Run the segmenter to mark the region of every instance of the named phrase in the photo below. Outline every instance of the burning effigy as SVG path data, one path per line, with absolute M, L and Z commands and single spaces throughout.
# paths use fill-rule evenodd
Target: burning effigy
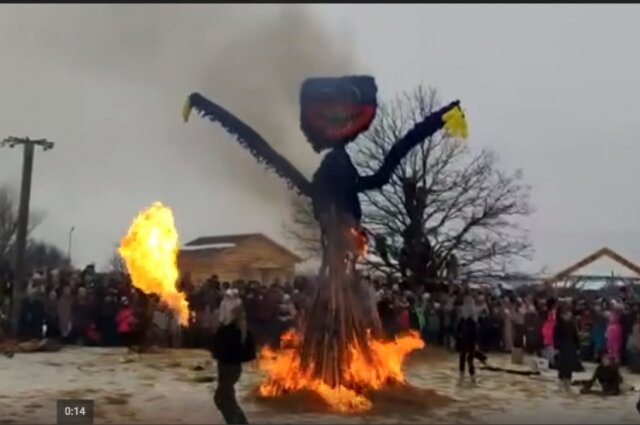
M 377 88 L 374 78 L 369 76 L 350 76 L 337 78 L 312 78 L 303 83 L 300 94 L 300 113 L 301 129 L 316 152 L 328 151 L 310 182 L 248 125 L 219 105 L 197 93 L 189 96 L 182 112 L 186 122 L 192 110 L 220 124 L 261 162 L 274 171 L 301 195 L 310 198 L 322 232 L 322 260 L 313 294 L 303 313 L 300 326 L 283 337 L 282 348 L 276 351 L 264 347 L 259 357 L 259 366 L 267 375 L 259 390 L 261 396 L 271 397 L 302 390 L 314 391 L 336 412 L 356 412 L 370 409 L 373 405 L 367 394 L 393 384 L 405 384 L 402 367 L 406 354 L 425 345 L 417 334 L 409 334 L 390 341 L 384 340 L 380 326 L 355 266 L 366 255 L 368 234 L 360 225 L 362 214 L 358 193 L 379 189 L 388 183 L 394 171 L 410 150 L 441 129 L 448 131 L 452 136 L 466 138 L 468 128 L 458 100 L 426 116 L 392 146 L 375 174 L 360 176 L 345 147 L 370 127 L 377 110 Z M 134 286 L 149 294 L 155 294 L 174 311 L 182 324 L 188 323 L 189 311 L 185 295 L 177 289 L 178 276 L 177 259 L 179 239 L 171 210 L 160 203 L 155 203 L 135 217 L 119 248 Z
M 336 78 L 312 78 L 303 82 L 300 93 L 300 126 L 306 138 L 316 152 L 327 152 L 310 182 L 285 158 L 273 149 L 269 143 L 247 124 L 218 104 L 195 92 L 188 97 L 183 110 L 183 119 L 187 122 L 192 110 L 220 125 L 259 161 L 278 174 L 296 192 L 311 199 L 315 217 L 319 222 L 322 235 L 322 260 L 314 293 L 303 314 L 300 326 L 296 331 L 285 336 L 284 347 L 276 352 L 266 349 L 260 355 L 260 366 L 268 375 L 258 391 L 264 396 L 277 396 L 288 392 L 306 389 L 316 392 L 337 412 L 369 410 L 371 403 L 365 394 L 388 384 L 404 382 L 402 363 L 407 353 L 424 345 L 414 333 L 387 343 L 381 340 L 382 333 L 364 294 L 364 290 L 357 275 L 356 264 L 366 251 L 367 235 L 360 225 L 362 214 L 358 193 L 380 189 L 389 182 L 393 173 L 406 155 L 430 136 L 443 129 L 455 137 L 467 138 L 467 124 L 458 100 L 426 116 L 392 146 L 374 175 L 360 176 L 346 149 L 347 145 L 369 128 L 377 112 L 377 84 L 372 76 L 347 76 Z

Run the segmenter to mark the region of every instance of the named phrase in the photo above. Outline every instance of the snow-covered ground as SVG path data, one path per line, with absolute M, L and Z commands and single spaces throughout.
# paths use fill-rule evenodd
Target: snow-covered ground
M 95 399 L 95 423 L 142 424 L 201 424 L 222 423 L 222 419 L 212 403 L 212 383 L 203 381 L 212 376 L 208 354 L 202 351 L 188 350 L 173 350 L 162 354 L 130 355 L 122 349 L 68 348 L 58 353 L 17 354 L 13 359 L 0 358 L 0 423 L 55 423 L 55 404 L 58 399 Z M 608 398 L 559 393 L 553 375 L 534 378 L 480 370 L 477 388 L 457 386 L 456 357 L 428 350 L 415 356 L 408 364 L 406 374 L 410 383 L 416 387 L 433 389 L 439 394 L 454 399 L 448 403 L 435 402 L 426 394 L 424 404 L 414 395 L 409 403 L 405 396 L 367 414 L 343 416 L 310 409 L 302 401 L 294 399 L 267 403 L 257 400 L 253 392 L 261 377 L 260 373 L 248 367 L 238 386 L 239 398 L 251 422 L 258 423 L 526 423 L 578 423 L 585 424 L 608 423 L 639 423 L 640 416 L 635 409 L 638 393 Z M 493 364 L 507 365 L 508 358 L 502 356 L 491 358 Z M 628 383 L 640 385 L 640 377 L 626 376 Z M 205 371 L 194 371 L 196 365 L 206 365 Z M 586 378 L 589 374 L 578 374 L 577 378 Z

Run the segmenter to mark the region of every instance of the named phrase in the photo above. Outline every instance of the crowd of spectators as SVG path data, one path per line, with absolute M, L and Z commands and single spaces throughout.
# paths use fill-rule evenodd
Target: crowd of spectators
M 629 287 L 620 287 L 615 295 L 602 296 L 575 291 L 562 297 L 549 285 L 539 285 L 507 290 L 499 286 L 445 284 L 435 293 L 403 291 L 399 285 L 373 282 L 378 311 L 385 333 L 391 335 L 411 329 L 419 331 L 427 344 L 438 345 L 454 350 L 459 342 L 460 323 L 465 298 L 471 298 L 473 306 L 473 317 L 476 323 L 476 337 L 478 349 L 483 353 L 519 351 L 546 357 L 551 365 L 554 360 L 554 331 L 558 309 L 571 312 L 572 321 L 577 331 L 579 358 L 583 361 L 599 361 L 606 354 L 616 363 L 629 366 L 634 373 L 640 373 L 640 302 L 636 293 Z
M 277 345 L 282 333 L 295 325 L 302 312 L 314 281 L 301 277 L 292 282 L 272 282 L 268 285 L 254 281 L 220 282 L 215 275 L 205 282 L 195 286 L 187 276 L 180 282 L 180 288 L 187 296 L 191 312 L 189 326 L 180 326 L 174 314 L 154 296 L 148 296 L 133 287 L 124 273 L 99 274 L 92 265 L 81 271 L 53 271 L 33 274 L 30 279 L 27 296 L 22 305 L 19 332 L 21 338 L 55 338 L 65 343 L 109 346 L 154 345 L 176 347 L 204 347 L 218 325 L 219 317 L 218 308 L 225 293 L 232 290 L 242 299 L 246 310 L 248 323 L 259 344 Z M 634 292 L 623 286 L 615 297 L 585 296 L 577 292 L 569 298 L 559 298 L 551 287 L 543 286 L 516 291 L 494 286 L 473 286 L 449 283 L 430 293 L 408 288 L 401 283 L 383 279 L 363 279 L 369 294 L 369 302 L 376 307 L 384 333 L 388 338 L 409 330 L 418 331 L 427 344 L 455 349 L 459 319 L 464 298 L 472 296 L 474 303 L 478 348 L 484 352 L 511 352 L 515 349 L 544 356 L 553 351 L 553 326 L 557 304 L 562 303 L 571 311 L 578 333 L 581 360 L 598 360 L 605 352 L 621 364 L 626 364 L 632 371 L 640 373 L 640 304 Z M 0 323 L 6 328 L 10 304 L 11 275 L 6 273 L 0 277 Z

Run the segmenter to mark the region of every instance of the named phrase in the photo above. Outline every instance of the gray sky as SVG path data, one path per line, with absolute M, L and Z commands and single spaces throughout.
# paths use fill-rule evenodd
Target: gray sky
M 638 221 L 640 172 L 640 7 L 636 5 L 320 5 L 284 10 L 275 6 L 165 5 L 0 5 L 0 129 L 4 135 L 46 137 L 58 143 L 53 151 L 37 154 L 31 206 L 48 214 L 35 235 L 66 248 L 69 228 L 75 226 L 73 255 L 75 263 L 104 262 L 138 210 L 159 199 L 174 209 L 182 241 L 204 234 L 261 231 L 282 241 L 281 224 L 286 211 L 287 194 L 278 179 L 263 171 L 242 148 L 209 122 L 198 120 L 183 126 L 179 114 L 184 97 L 193 90 L 208 94 L 254 124 L 276 147 L 309 174 L 317 160 L 297 128 L 297 89 L 306 76 L 355 72 L 375 74 L 383 97 L 425 82 L 438 88 L 443 99 L 461 98 L 468 113 L 472 148 L 493 147 L 508 168 L 521 167 L 532 186 L 537 214 L 529 221 L 537 253 L 529 269 L 547 266 L 552 271 L 606 244 L 634 260 L 640 260 L 640 225 Z M 0 182 L 19 183 L 21 154 L 4 148 L 0 152 Z

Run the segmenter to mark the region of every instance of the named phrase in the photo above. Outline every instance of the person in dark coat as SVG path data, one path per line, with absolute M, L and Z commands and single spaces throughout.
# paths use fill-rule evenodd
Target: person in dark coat
M 72 331 L 73 335 L 72 340 L 77 343 L 84 344 L 89 343 L 88 332 L 93 321 L 93 309 L 89 302 L 89 298 L 85 287 L 79 287 L 76 299 L 73 304 L 71 310 L 73 325 Z
M 235 385 L 240 378 L 242 371 L 242 363 L 254 360 L 256 356 L 256 347 L 252 336 L 248 330 L 245 311 L 240 300 L 226 295 L 220 306 L 220 326 L 215 333 L 212 339 L 211 351 L 213 358 L 217 361 L 218 383 L 214 397 L 215 404 L 223 416 L 226 424 L 248 424 L 248 421 L 242 409 L 238 404 L 235 393 Z
M 393 303 L 389 294 L 385 292 L 377 303 L 377 310 L 379 315 L 383 330 L 384 337 L 389 340 L 393 340 L 395 333 L 395 316 L 394 314 Z
M 573 320 L 571 311 L 567 308 L 559 308 L 553 333 L 554 347 L 557 353 L 556 365 L 560 382 L 560 388 L 565 391 L 570 391 L 572 375 L 575 366 L 579 361 L 578 357 L 579 341 L 578 332 L 575 324 Z
M 118 342 L 118 336 L 116 319 L 118 308 L 117 299 L 115 299 L 115 294 L 107 294 L 99 304 L 96 310 L 96 321 L 98 329 L 102 339 L 102 343 L 107 346 L 115 346 Z
M 595 383 L 599 384 L 601 388 L 599 394 L 607 396 L 616 396 L 621 394 L 621 387 L 623 380 L 619 370 L 619 366 L 615 363 L 611 361 L 609 357 L 605 355 L 594 372 L 592 378 L 586 382 L 581 391 L 581 394 L 589 394 L 595 392 L 591 389 Z
M 532 301 L 529 301 L 526 307 L 526 311 L 524 316 L 525 336 L 525 346 L 526 352 L 530 354 L 539 353 L 542 348 L 542 343 L 541 338 L 542 334 L 541 330 L 542 326 L 542 320 Z
M 45 322 L 45 311 L 43 299 L 43 288 L 37 287 L 30 290 L 22 305 L 20 321 L 20 336 L 29 339 L 39 339 L 43 337 L 43 326 Z
M 473 300 L 470 296 L 466 296 L 461 307 L 460 318 L 457 325 L 456 340 L 456 345 L 459 352 L 459 371 L 460 373 L 459 382 L 463 383 L 465 372 L 465 366 L 468 366 L 468 372 L 473 386 L 475 383 L 475 372 L 474 359 L 476 355 L 477 347 L 477 325 L 475 315 L 475 308 Z

